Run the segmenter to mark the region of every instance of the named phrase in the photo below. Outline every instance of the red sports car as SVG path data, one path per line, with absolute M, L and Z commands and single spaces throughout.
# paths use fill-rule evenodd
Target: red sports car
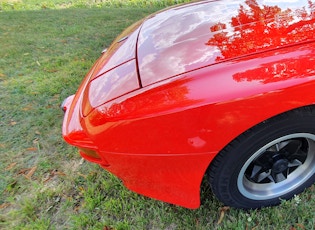
M 65 115 L 63 126 L 63 137 L 70 144 L 78 147 L 82 157 L 101 166 L 121 179 L 126 187 L 140 194 L 189 208 L 198 208 L 200 204 L 200 186 L 205 174 L 215 195 L 227 205 L 239 208 L 255 208 L 278 204 L 281 199 L 289 199 L 314 183 L 315 179 L 315 3 L 310 0 L 295 1 L 243 0 L 231 1 L 221 0 L 192 3 L 171 8 L 148 17 L 125 30 L 102 55 L 86 76 L 76 94 L 67 98 L 62 105 Z

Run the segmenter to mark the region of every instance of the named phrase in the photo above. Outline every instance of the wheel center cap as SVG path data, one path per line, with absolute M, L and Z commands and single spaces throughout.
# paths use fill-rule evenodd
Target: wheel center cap
M 280 159 L 278 160 L 274 163 L 272 167 L 272 171 L 275 173 L 280 173 L 288 169 L 288 167 L 289 161 L 285 159 Z

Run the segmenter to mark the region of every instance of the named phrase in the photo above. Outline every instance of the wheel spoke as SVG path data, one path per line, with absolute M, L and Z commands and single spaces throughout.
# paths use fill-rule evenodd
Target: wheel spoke
M 294 159 L 293 161 L 288 164 L 288 168 L 297 167 L 303 164 L 302 163 L 302 162 L 297 159 Z
M 293 154 L 288 157 L 289 160 L 292 161 L 297 160 L 301 162 L 304 162 L 307 156 L 307 153 L 305 151 L 299 150 L 298 152 Z
M 268 179 L 272 182 L 276 183 L 272 175 L 270 173 L 268 176 Z
M 291 155 L 299 154 L 298 153 L 301 148 L 302 144 L 303 143 L 299 140 L 291 140 L 291 141 L 287 143 L 284 147 L 280 149 L 279 153 L 284 156 L 289 157 Z
M 284 173 L 278 173 L 280 174 L 276 174 L 276 181 L 277 183 L 283 181 L 287 178 L 285 174 L 284 176 Z
M 252 170 L 250 178 L 251 180 L 256 182 L 259 183 L 261 182 L 270 176 L 271 169 L 270 171 L 270 168 L 267 172 L 262 166 L 258 165 L 254 165 Z
M 283 171 L 282 173 L 271 173 L 271 176 L 273 180 L 273 182 L 278 183 L 285 180 L 287 177 L 287 175 L 284 175 Z
M 270 179 L 270 171 L 272 170 L 267 171 L 269 172 L 263 172 L 258 175 L 257 182 L 259 183 L 266 179 L 266 178 Z M 272 181 L 273 183 L 273 180 Z
M 254 166 L 252 170 L 250 178 L 252 179 L 256 177 L 261 171 L 262 167 L 258 165 L 254 165 Z

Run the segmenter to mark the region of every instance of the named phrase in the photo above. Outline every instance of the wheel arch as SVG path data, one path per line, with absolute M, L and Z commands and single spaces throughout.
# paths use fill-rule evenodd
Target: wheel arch
M 301 116 L 301 120 L 305 114 L 311 115 L 315 118 L 315 104 L 308 104 L 310 105 L 306 105 L 287 110 L 275 115 L 268 118 L 267 119 L 260 122 L 247 129 L 243 132 L 237 136 L 224 146 L 216 155 L 212 160 L 209 165 L 205 173 L 205 177 L 211 182 L 216 176 L 216 175 L 213 170 L 210 169 L 215 168 L 217 168 L 220 163 L 224 162 L 224 158 L 226 154 L 229 154 L 234 147 L 234 146 L 239 144 L 240 143 L 242 139 L 246 138 L 251 131 L 259 129 L 260 127 L 269 123 L 271 123 L 272 124 L 274 120 L 279 120 L 283 119 L 283 120 L 287 119 L 287 115 L 289 114 L 293 115 L 293 114 L 297 117 Z M 217 193 L 216 188 L 214 188 L 210 185 L 213 191 L 218 197 L 218 191 Z M 239 208 L 245 208 L 240 206 L 239 206 Z M 315 123 L 315 119 L 314 120 Z
M 269 117 L 264 120 L 257 123 L 248 128 L 232 139 L 223 146 L 216 152 L 218 152 L 216 155 L 209 164 L 207 169 L 205 173 L 205 175 L 207 174 L 208 170 L 211 166 L 214 163 L 215 159 L 220 157 L 220 153 L 222 152 L 235 142 L 238 142 L 239 139 L 247 133 L 263 124 L 267 123 L 273 120 L 274 119 L 278 119 L 285 116 L 288 113 L 294 113 L 294 112 L 298 113 L 302 110 L 310 112 L 314 111 L 315 114 L 315 104 L 308 104 L 310 105 L 305 105 L 298 107 L 290 109 L 283 111 L 280 112 L 282 113 L 276 114 L 274 115 Z

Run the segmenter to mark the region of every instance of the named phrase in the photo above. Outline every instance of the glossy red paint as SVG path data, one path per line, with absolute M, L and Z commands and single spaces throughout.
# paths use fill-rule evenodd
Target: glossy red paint
M 218 152 L 239 135 L 254 126 L 274 116 L 299 107 L 314 104 L 315 50 L 314 36 L 315 24 L 315 5 L 310 1 L 287 2 L 281 1 L 277 3 L 254 1 L 203 1 L 170 9 L 152 16 L 133 26 L 117 39 L 107 53 L 102 56 L 86 77 L 75 96 L 69 97 L 64 104 L 66 109 L 63 127 L 63 136 L 67 142 L 77 147 L 95 150 L 100 158 L 94 158 L 81 152 L 83 157 L 100 165 L 120 178 L 128 188 L 141 194 L 175 204 L 196 209 L 200 204 L 200 185 L 207 168 Z M 119 42 L 125 35 L 130 37 Z
M 176 8 L 163 12 L 144 22 L 139 35 L 138 50 L 139 69 L 142 82 L 144 86 L 202 67 L 235 58 L 282 47 L 314 40 L 314 5 L 309 1 L 202 1 L 195 4 Z

